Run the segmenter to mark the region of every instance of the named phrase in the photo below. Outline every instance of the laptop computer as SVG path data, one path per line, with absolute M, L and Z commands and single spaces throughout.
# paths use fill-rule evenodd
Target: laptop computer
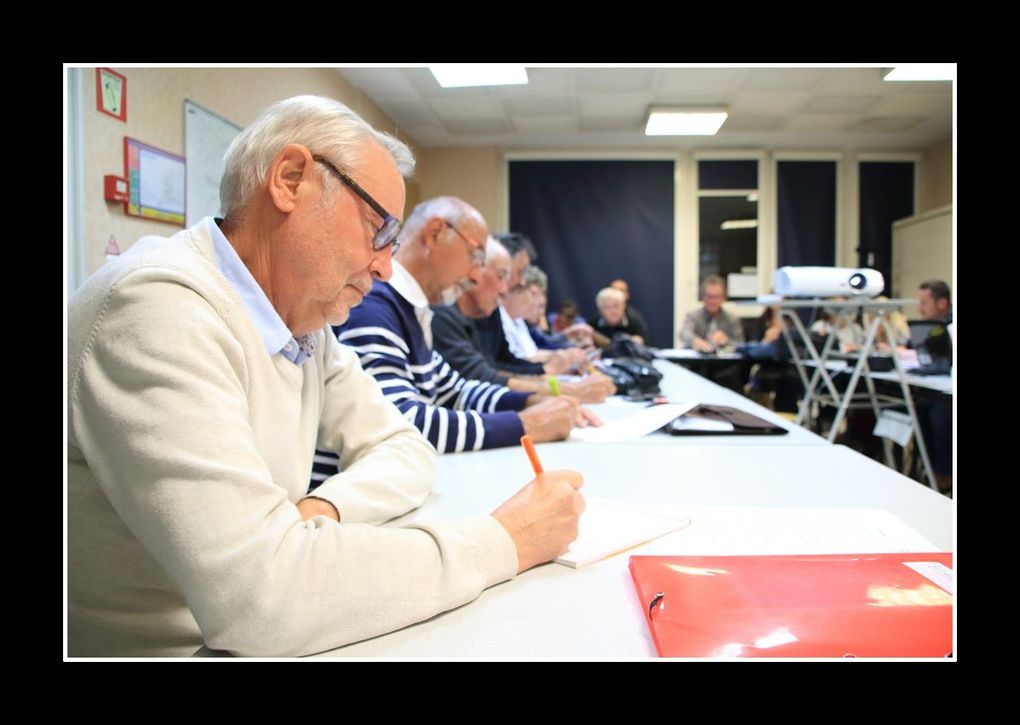
M 920 347 L 922 343 L 926 340 L 932 328 L 938 323 L 928 320 L 909 320 L 908 323 L 911 339 L 911 347 L 916 350 Z

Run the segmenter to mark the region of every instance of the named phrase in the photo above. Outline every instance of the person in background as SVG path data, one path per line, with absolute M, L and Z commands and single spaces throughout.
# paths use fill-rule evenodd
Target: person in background
M 916 407 L 919 421 L 939 490 L 950 495 L 953 489 L 953 420 L 951 399 L 943 395 L 936 397 L 924 397 L 918 400 Z M 919 312 L 923 319 L 940 323 L 932 327 L 923 345 L 934 363 L 943 365 L 948 372 L 952 361 L 952 340 L 948 330 L 953 321 L 949 285 L 941 280 L 927 280 L 920 285 L 917 294 Z
M 326 325 L 342 323 L 374 283 L 388 280 L 405 197 L 403 178 L 415 163 L 406 144 L 375 130 L 349 108 L 331 99 L 301 95 L 273 105 L 237 136 L 227 151 L 220 195 L 224 219 L 207 218 L 169 238 L 146 236 L 88 279 L 69 302 L 67 352 L 67 653 L 72 657 L 191 655 L 203 646 L 242 655 L 292 656 L 316 653 L 407 626 L 473 600 L 482 590 L 561 554 L 578 534 L 581 476 L 573 471 L 546 471 L 491 513 L 455 523 L 418 521 L 399 527 L 377 526 L 424 503 L 435 479 L 435 452 L 362 370 L 353 350 L 337 343 Z M 343 470 L 307 496 L 308 478 L 316 446 L 339 454 Z
M 535 309 L 543 293 L 542 288 L 547 282 L 545 274 L 538 268 L 531 266 L 523 274 L 522 283 L 514 290 L 508 292 L 500 308 L 503 332 L 512 354 L 520 359 L 543 364 L 548 372 L 557 373 L 568 373 L 582 371 L 587 367 L 588 360 L 583 350 L 570 346 L 563 342 L 554 348 L 540 348 L 525 317 L 533 317 Z M 551 342 L 544 339 L 545 344 Z
M 864 328 L 854 319 L 853 314 L 834 308 L 822 308 L 819 312 L 818 319 L 810 326 L 809 332 L 819 340 L 817 346 L 820 352 L 826 336 L 835 335 L 839 352 L 846 354 L 853 353 L 860 349 L 864 342 Z
M 647 333 L 645 329 L 626 316 L 626 296 L 620 290 L 610 287 L 605 287 L 596 294 L 596 304 L 599 314 L 592 326 L 594 330 L 601 338 L 596 337 L 596 343 L 603 347 L 607 347 L 614 335 L 622 333 L 628 335 L 636 342 L 644 344 Z
M 432 331 L 435 349 L 463 376 L 505 386 L 514 391 L 549 394 L 554 391 L 571 396 L 582 402 L 599 403 L 617 391 L 608 377 L 600 373 L 587 375 L 577 380 L 559 380 L 552 382 L 549 375 L 510 375 L 495 368 L 484 355 L 472 320 L 485 318 L 497 308 L 501 295 L 506 293 L 512 260 L 503 245 L 490 236 L 487 245 L 486 260 L 477 284 L 465 291 L 454 305 L 433 305 Z
M 631 296 L 629 290 L 629 285 L 625 279 L 616 279 L 609 283 L 609 287 L 617 289 L 623 293 L 625 297 L 625 304 L 624 317 L 632 323 L 638 332 L 636 334 L 642 338 L 646 344 L 651 345 L 650 336 L 650 328 L 645 317 L 631 302 Z
M 880 352 L 893 352 L 906 349 L 911 340 L 910 329 L 906 317 L 900 310 L 889 309 L 883 311 L 883 315 L 891 328 L 893 333 L 893 339 L 889 341 L 885 325 L 880 323 L 876 331 L 875 349 Z M 866 332 L 872 323 L 877 313 L 866 309 L 863 316 L 864 320 L 863 328 Z M 877 296 L 875 302 L 883 302 L 889 299 L 885 296 Z
M 680 334 L 680 340 L 682 347 L 692 348 L 700 352 L 713 352 L 723 347 L 745 341 L 740 319 L 729 314 L 722 308 L 726 298 L 724 280 L 715 274 L 706 278 L 701 286 L 702 307 L 688 313 L 685 317 Z
M 551 331 L 555 334 L 561 334 L 572 343 L 582 347 L 586 347 L 594 343 L 594 331 L 583 316 L 579 315 L 579 308 L 576 301 L 572 299 L 565 299 L 560 304 L 556 313 L 550 313 L 549 318 Z

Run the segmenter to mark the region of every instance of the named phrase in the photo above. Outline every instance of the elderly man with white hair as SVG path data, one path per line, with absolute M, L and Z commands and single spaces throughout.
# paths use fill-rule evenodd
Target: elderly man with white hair
M 388 280 L 412 156 L 404 144 L 373 129 L 347 107 L 331 99 L 303 96 L 279 102 L 260 115 L 229 147 L 221 192 L 224 219 L 209 218 L 169 238 L 145 237 L 90 278 L 71 300 L 68 312 L 68 653 L 72 656 L 186 655 L 206 646 L 247 655 L 298 655 L 318 652 L 406 626 L 475 599 L 483 589 L 562 553 L 577 533 L 581 476 L 568 470 L 541 474 L 493 512 L 457 523 L 413 523 L 399 529 L 375 526 L 423 503 L 434 480 L 435 452 L 325 326 L 343 323 L 376 281 Z M 305 496 L 315 447 L 338 452 L 342 471 Z

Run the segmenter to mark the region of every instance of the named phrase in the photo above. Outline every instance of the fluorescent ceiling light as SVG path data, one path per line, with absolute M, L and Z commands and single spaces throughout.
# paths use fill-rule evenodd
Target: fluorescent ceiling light
M 433 66 L 429 68 L 439 84 L 444 88 L 455 87 L 503 85 L 528 84 L 528 79 L 524 66 L 518 66 L 502 64 L 457 64 Z
M 645 135 L 715 135 L 727 117 L 727 111 L 722 108 L 651 108 L 645 130 Z
M 951 81 L 953 77 L 953 64 L 908 64 L 895 67 L 884 76 L 883 80 L 888 81 Z
M 745 219 L 743 220 L 727 220 L 722 223 L 720 229 L 725 230 L 756 228 L 758 227 L 758 219 Z

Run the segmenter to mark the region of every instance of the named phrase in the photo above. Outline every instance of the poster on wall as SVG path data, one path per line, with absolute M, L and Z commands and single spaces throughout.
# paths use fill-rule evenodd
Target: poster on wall
M 221 216 L 219 188 L 224 169 L 224 155 L 229 146 L 242 129 L 228 120 L 192 101 L 186 99 L 184 103 L 185 156 L 187 160 L 187 226 L 192 226 L 205 216 Z
M 125 174 L 129 182 L 129 200 L 125 204 L 125 214 L 171 223 L 183 225 L 185 220 L 185 161 L 182 157 L 125 136 L 124 140 L 125 154 Z

